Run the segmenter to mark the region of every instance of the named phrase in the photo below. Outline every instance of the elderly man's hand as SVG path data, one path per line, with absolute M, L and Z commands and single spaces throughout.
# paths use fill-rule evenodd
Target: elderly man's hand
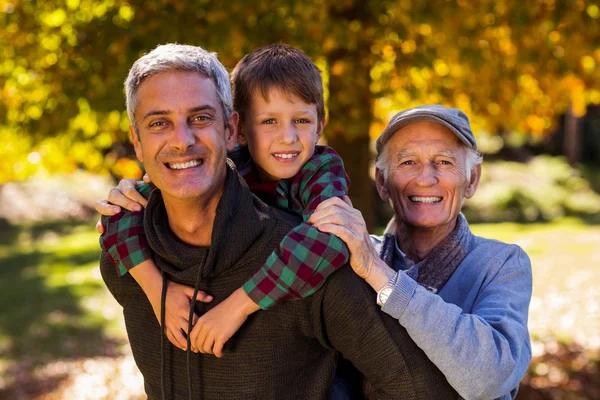
M 345 202 L 338 198 L 332 198 L 322 202 L 308 220 L 313 226 L 321 231 L 333 234 L 337 236 L 347 244 L 350 252 L 350 264 L 357 275 L 364 279 L 368 279 L 374 261 L 379 259 L 377 254 L 370 240 L 364 219 L 360 211 L 352 207 L 349 199 L 346 197 Z
M 122 208 L 132 211 L 139 211 L 146 206 L 147 200 L 135 189 L 144 183 L 149 183 L 150 180 L 147 174 L 143 176 L 143 181 L 128 179 L 122 179 L 117 186 L 109 191 L 108 199 L 105 199 L 96 201 L 95 206 L 96 211 L 105 216 L 111 216 L 121 212 Z M 97 232 L 101 234 L 104 233 L 104 229 L 99 218 L 95 228 Z
M 377 291 L 393 276 L 394 271 L 383 262 L 379 257 L 370 239 L 363 216 L 359 210 L 353 208 L 347 195 L 343 200 L 339 198 L 332 198 L 322 201 L 308 220 L 314 227 L 323 232 L 334 234 L 347 244 L 350 254 L 350 264 L 355 273 L 368 283 Z

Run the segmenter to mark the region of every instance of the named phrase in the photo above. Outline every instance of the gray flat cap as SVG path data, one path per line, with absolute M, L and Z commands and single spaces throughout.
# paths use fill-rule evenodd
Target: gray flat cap
M 464 144 L 473 149 L 477 150 L 477 145 L 467 115 L 459 109 L 451 108 L 435 104 L 437 105 L 425 105 L 412 108 L 402 111 L 394 115 L 387 126 L 376 141 L 376 147 L 377 155 L 379 155 L 387 141 L 400 129 L 410 124 L 420 122 L 429 122 L 438 123 L 444 125 L 460 139 Z

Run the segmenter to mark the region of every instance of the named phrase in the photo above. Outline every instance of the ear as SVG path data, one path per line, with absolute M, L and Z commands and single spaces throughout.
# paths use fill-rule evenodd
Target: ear
M 475 193 L 478 187 L 480 181 L 481 173 L 481 164 L 479 164 L 474 168 L 473 169 L 472 168 L 470 181 L 465 192 L 465 198 L 470 199 Z
M 322 135 L 324 124 L 324 122 L 322 121 L 320 121 L 317 129 L 315 143 L 317 143 L 320 139 Z
M 230 116 L 226 124 L 225 135 L 226 143 L 226 147 L 227 151 L 232 151 L 235 146 L 238 140 L 239 118 L 239 114 L 234 111 Z
M 377 190 L 379 194 L 381 199 L 385 201 L 389 200 L 390 197 L 389 192 L 385 184 L 384 173 L 383 171 L 378 168 L 376 168 L 375 174 Z
M 143 155 L 141 143 L 140 139 L 139 139 L 134 127 L 131 123 L 129 127 L 129 132 L 131 140 L 134 146 L 135 153 L 138 160 L 143 163 Z
M 243 125 L 242 121 L 239 121 L 237 125 L 237 139 L 238 143 L 242 146 L 248 146 L 248 142 L 242 125 Z

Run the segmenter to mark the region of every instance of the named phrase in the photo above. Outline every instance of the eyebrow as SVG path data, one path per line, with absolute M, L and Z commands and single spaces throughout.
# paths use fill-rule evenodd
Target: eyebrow
M 414 156 L 416 153 L 405 150 L 401 150 L 395 153 L 395 155 L 396 159 L 406 157 Z M 452 159 L 457 159 L 457 157 L 453 152 L 446 150 L 441 150 L 434 155 L 439 156 L 443 156 L 448 157 Z
M 143 119 L 145 119 L 151 116 L 162 116 L 171 114 L 173 112 L 170 110 L 152 110 L 143 115 Z M 216 108 L 210 105 L 202 105 L 200 106 L 194 107 L 188 110 L 188 113 L 192 113 L 201 111 L 208 110 L 212 111 L 216 113 Z

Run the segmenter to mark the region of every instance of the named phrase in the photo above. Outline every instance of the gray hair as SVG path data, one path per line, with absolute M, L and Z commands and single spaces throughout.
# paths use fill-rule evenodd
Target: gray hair
M 129 72 L 125 82 L 127 112 L 137 134 L 137 126 L 135 120 L 135 114 L 139 105 L 137 92 L 142 82 L 148 77 L 169 72 L 197 72 L 212 80 L 216 88 L 218 98 L 222 108 L 225 124 L 233 111 L 231 88 L 228 72 L 218 59 L 216 53 L 210 53 L 201 47 L 169 43 L 171 44 L 160 45 L 150 52 L 144 55 L 135 62 Z
M 475 149 L 468 146 L 462 143 L 463 148 L 465 148 L 467 152 L 466 163 L 466 169 L 465 173 L 467 181 L 470 181 L 472 171 L 474 168 L 482 163 L 483 159 L 482 155 Z M 387 181 L 389 170 L 390 155 L 389 146 L 384 146 L 380 154 L 376 158 L 376 166 L 383 174 L 384 180 Z

